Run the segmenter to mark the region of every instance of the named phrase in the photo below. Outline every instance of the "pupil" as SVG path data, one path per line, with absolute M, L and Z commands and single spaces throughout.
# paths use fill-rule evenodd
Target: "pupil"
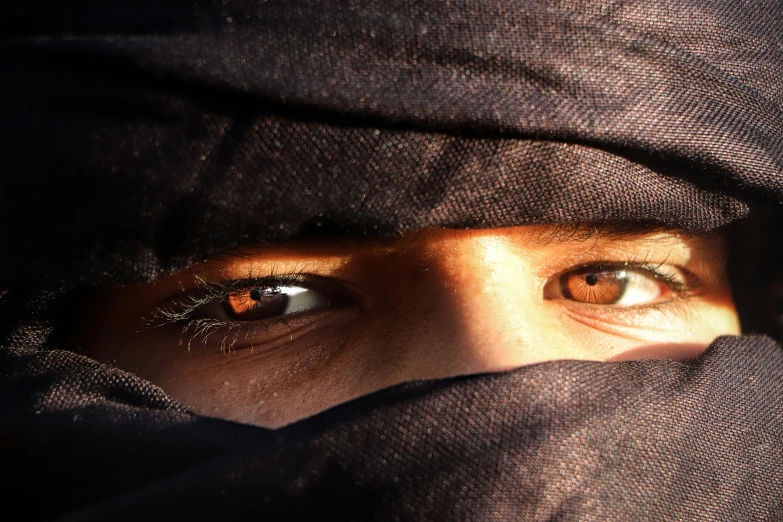
M 586 284 L 590 286 L 595 286 L 598 282 L 598 276 L 595 274 L 590 274 L 586 275 L 585 280 Z

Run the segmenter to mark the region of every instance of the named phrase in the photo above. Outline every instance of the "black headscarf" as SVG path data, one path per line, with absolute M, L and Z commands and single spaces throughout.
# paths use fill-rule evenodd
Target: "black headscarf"
M 149 2 L 5 2 L 0 19 L 0 70 L 2 75 L 0 261 L 0 468 L 9 479 L 3 490 L 6 510 L 21 508 L 28 518 L 90 520 L 157 518 L 295 520 L 783 520 L 783 352 L 769 337 L 721 337 L 695 362 L 551 362 L 501 374 L 401 385 L 276 431 L 195 416 L 149 382 L 73 352 L 66 339 L 71 313 L 87 287 L 147 281 L 238 245 L 324 234 L 378 235 L 434 226 L 482 228 L 528 224 L 642 220 L 697 231 L 710 230 L 783 202 L 783 3 L 775 1 L 513 1 L 343 0 L 163 1 Z

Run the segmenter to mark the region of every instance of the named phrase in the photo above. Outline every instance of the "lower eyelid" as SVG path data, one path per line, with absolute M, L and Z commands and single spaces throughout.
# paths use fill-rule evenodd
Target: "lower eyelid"
M 177 326 L 180 333 L 180 344 L 186 346 L 189 351 L 200 349 L 228 352 L 251 349 L 259 353 L 266 352 L 299 340 L 303 337 L 316 332 L 341 319 L 345 315 L 329 310 L 322 310 L 300 314 L 293 314 L 289 317 L 258 321 L 245 321 L 241 322 L 205 319 L 191 319 L 183 326 Z
M 586 326 L 608 333 L 616 333 L 618 329 L 630 328 L 642 331 L 660 331 L 670 332 L 691 320 L 690 312 L 694 310 L 688 306 L 690 302 L 688 298 L 675 297 L 666 301 L 645 305 L 621 307 L 562 301 L 561 304 L 567 317 Z

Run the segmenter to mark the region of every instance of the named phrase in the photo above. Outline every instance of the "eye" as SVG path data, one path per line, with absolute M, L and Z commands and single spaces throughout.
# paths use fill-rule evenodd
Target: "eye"
M 336 279 L 301 273 L 276 275 L 268 277 L 227 280 L 217 282 L 198 280 L 198 286 L 173 297 L 156 308 L 150 327 L 176 326 L 181 333 L 180 344 L 187 344 L 189 350 L 195 346 L 219 347 L 220 351 L 228 352 L 248 347 L 270 346 L 284 338 L 293 341 L 298 332 L 306 333 L 331 323 L 331 319 L 345 316 L 328 313 L 308 313 L 317 311 L 330 312 L 357 310 L 361 308 L 361 302 L 348 283 Z M 292 315 L 290 322 L 285 319 Z
M 261 287 L 241 289 L 231 293 L 223 300 L 219 304 L 222 313 L 226 319 L 237 321 L 253 321 L 285 316 L 293 313 L 307 311 L 330 306 L 330 297 L 322 292 L 299 286 Z M 204 313 L 211 313 L 209 309 Z
M 676 274 L 658 272 L 650 268 L 641 268 L 588 266 L 568 271 L 556 277 L 546 285 L 544 297 L 550 299 L 560 298 L 586 304 L 619 306 L 626 307 L 652 304 L 667 300 L 685 283 L 678 280 Z
M 159 314 L 168 322 L 184 321 L 189 319 L 240 322 L 249 322 L 283 317 L 291 314 L 342 305 L 344 301 L 337 292 L 307 286 L 300 284 L 252 284 L 248 281 L 230 281 L 229 286 L 225 284 L 206 285 L 202 289 L 179 296 L 168 305 L 158 309 Z

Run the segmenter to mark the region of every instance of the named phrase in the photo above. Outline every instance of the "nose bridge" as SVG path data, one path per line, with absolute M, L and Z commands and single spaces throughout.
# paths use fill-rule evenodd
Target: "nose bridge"
M 477 234 L 465 230 L 435 238 L 424 245 L 421 253 L 434 277 L 429 279 L 430 283 L 437 281 L 443 288 L 429 312 L 434 315 L 433 321 L 447 326 L 438 331 L 434 340 L 447 351 L 459 373 L 473 373 L 505 370 L 526 364 L 539 348 L 532 346 L 544 326 L 540 312 L 540 300 L 530 260 L 503 235 Z M 433 292 L 424 285 L 420 292 Z

